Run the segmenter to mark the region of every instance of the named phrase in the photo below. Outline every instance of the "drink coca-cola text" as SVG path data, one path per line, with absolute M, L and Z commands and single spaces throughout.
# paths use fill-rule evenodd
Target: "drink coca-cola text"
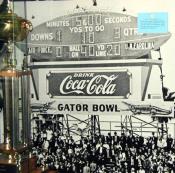
M 117 89 L 117 85 L 116 87 L 115 81 L 118 77 L 118 75 L 112 75 L 108 76 L 106 75 L 102 75 L 98 74 L 100 75 L 93 76 L 90 78 L 76 78 L 72 75 L 69 75 L 65 77 L 62 81 L 60 85 L 60 93 L 66 95 L 72 93 L 80 94 L 97 95 L 101 95 L 99 94 L 106 95 L 112 95 Z

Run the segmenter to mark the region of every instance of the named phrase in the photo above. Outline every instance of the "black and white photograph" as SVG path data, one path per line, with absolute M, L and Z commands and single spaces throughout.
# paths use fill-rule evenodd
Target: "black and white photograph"
M 174 56 L 175 34 L 175 14 L 174 10 L 175 4 L 174 0 L 158 0 L 154 1 L 148 0 L 38 0 L 17 0 L 13 1 L 5 0 L 0 0 L 0 173 L 175 173 L 175 114 L 174 110 L 175 88 L 175 63 Z

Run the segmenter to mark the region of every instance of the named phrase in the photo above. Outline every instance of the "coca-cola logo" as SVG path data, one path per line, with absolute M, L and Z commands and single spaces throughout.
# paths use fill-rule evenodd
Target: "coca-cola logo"
M 94 94 L 98 95 L 100 94 L 105 95 L 109 95 L 113 94 L 116 90 L 117 85 L 113 82 L 118 78 L 118 75 L 109 75 L 111 76 L 103 75 L 93 75 L 93 76 L 90 80 L 89 78 L 87 79 L 79 79 L 73 76 L 74 75 L 69 75 L 61 82 L 60 89 L 60 93 L 62 94 L 66 94 L 66 95 L 71 93 L 82 94 L 88 93 L 86 94 L 90 95 Z
M 48 81 L 48 93 L 51 97 L 58 96 L 115 96 L 126 97 L 130 92 L 130 74 L 126 71 L 115 71 L 113 72 L 78 72 L 72 73 L 74 72 L 65 73 L 59 72 L 49 73 L 47 77 Z

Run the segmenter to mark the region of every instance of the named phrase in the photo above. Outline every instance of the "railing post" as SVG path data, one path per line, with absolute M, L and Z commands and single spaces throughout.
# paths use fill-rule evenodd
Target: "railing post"
M 141 137 L 142 135 L 142 121 L 141 123 Z

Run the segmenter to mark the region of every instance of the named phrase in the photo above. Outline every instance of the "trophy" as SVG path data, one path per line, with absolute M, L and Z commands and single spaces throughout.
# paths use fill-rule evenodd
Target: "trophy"
M 27 37 L 28 33 L 32 30 L 32 26 L 31 22 L 18 16 L 12 11 L 11 2 L 7 0 L 3 0 L 2 4 L 0 6 L 0 37 L 1 49 L 3 49 L 3 67 L 0 71 L 0 81 L 2 86 L 3 100 L 3 123 L 4 127 L 3 142 L 0 146 L 0 173 L 29 173 L 28 169 L 29 165 L 28 158 L 29 158 L 30 122 L 30 117 L 29 82 L 30 70 L 28 69 L 25 61 L 21 70 L 16 69 L 17 61 L 14 55 L 15 42 L 22 41 Z M 19 109 L 19 99 L 21 96 L 21 112 Z

